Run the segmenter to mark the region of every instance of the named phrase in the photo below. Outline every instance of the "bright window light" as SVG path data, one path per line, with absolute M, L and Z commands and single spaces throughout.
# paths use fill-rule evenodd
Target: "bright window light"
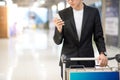
M 6 5 L 5 1 L 0 1 L 0 6 L 5 6 Z
M 57 7 L 58 6 L 54 5 L 52 7 L 52 11 L 56 11 Z
M 67 7 L 71 6 L 67 3 L 66 6 Z
M 60 2 L 59 4 L 58 2 L 58 10 L 61 10 L 65 8 L 65 6 L 64 2 Z
M 57 10 L 57 6 L 55 5 L 53 5 L 52 8 L 53 17 L 55 17 Z
M 41 4 L 45 4 L 45 0 L 40 0 L 39 3 Z

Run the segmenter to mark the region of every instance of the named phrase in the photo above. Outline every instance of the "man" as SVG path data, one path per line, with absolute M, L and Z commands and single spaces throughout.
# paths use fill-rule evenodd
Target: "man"
M 70 5 L 71 6 L 67 8 L 60 11 L 59 12 L 60 18 L 56 18 L 54 19 L 54 23 L 56 27 L 55 26 L 54 42 L 59 45 L 60 44 L 63 42 L 63 45 L 61 55 L 63 54 L 67 57 L 94 57 L 94 53 L 92 43 L 92 35 L 94 38 L 94 40 L 97 46 L 99 53 L 98 61 L 99 61 L 101 67 L 106 66 L 108 62 L 107 58 L 105 54 L 106 51 L 105 44 L 103 36 L 103 32 L 101 23 L 99 13 L 99 11 L 95 8 L 90 7 L 86 5 L 81 1 L 83 0 L 67 0 L 67 1 Z M 84 65 L 86 67 L 94 67 L 95 65 L 95 61 L 81 61 L 79 62 L 68 62 L 66 66 L 67 67 L 71 66 L 72 65 Z M 61 68 L 62 70 L 62 64 L 60 61 Z

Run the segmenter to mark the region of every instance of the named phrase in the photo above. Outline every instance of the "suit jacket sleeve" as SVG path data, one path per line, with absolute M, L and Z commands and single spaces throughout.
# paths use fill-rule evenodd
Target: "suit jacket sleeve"
M 105 44 L 104 40 L 102 27 L 101 23 L 100 14 L 99 16 L 99 12 L 96 8 L 95 22 L 94 26 L 95 24 L 94 33 L 94 40 L 98 49 L 99 53 L 101 52 L 105 52 L 106 51 Z
M 55 30 L 54 37 L 53 38 L 55 43 L 59 45 L 60 44 L 62 43 L 63 37 L 63 33 L 62 32 L 60 33 L 55 26 Z

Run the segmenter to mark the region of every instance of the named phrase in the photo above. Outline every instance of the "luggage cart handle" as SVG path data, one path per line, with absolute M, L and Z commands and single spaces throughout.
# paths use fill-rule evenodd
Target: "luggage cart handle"
M 76 61 L 77 59 L 80 60 L 84 60 L 82 59 L 87 60 L 96 60 L 98 58 L 88 58 L 90 59 L 86 58 L 68 58 L 64 55 L 62 55 L 61 58 L 61 60 L 63 64 L 63 80 L 65 80 L 65 74 L 66 62 L 72 60 Z M 113 57 L 108 58 L 108 60 L 111 60 L 116 59 L 117 62 L 120 63 L 120 54 L 118 54 Z M 120 65 L 118 65 L 118 70 L 120 70 Z
M 79 57 L 73 58 L 68 58 L 64 55 L 62 55 L 61 58 L 62 62 L 73 61 L 86 61 L 90 60 L 88 61 L 93 60 L 98 60 L 98 58 L 93 58 L 95 57 L 91 58 L 77 58 Z M 117 62 L 120 63 L 120 54 L 118 54 L 113 57 L 108 57 L 108 60 L 111 60 L 116 59 Z
M 69 61 L 87 61 L 98 60 L 98 58 L 69 58 L 69 60 L 67 59 Z M 78 67 L 76 66 L 83 68 L 84 70 L 85 71 L 86 71 L 86 67 L 83 65 L 73 65 L 68 68 L 76 67 L 74 66 Z M 112 57 L 110 58 L 108 58 L 108 60 L 112 60 L 114 58 Z M 110 69 L 112 72 L 112 69 L 108 66 L 110 65 L 107 65 L 108 69 Z M 93 68 L 96 70 L 97 70 L 97 68 Z M 100 69 L 103 70 L 103 68 Z M 95 65 L 98 66 L 100 65 Z
M 93 60 L 97 60 L 97 58 L 69 58 L 71 62 L 72 61 L 87 61 L 90 60 L 88 61 Z
M 94 60 L 98 60 L 98 58 L 79 58 L 75 57 L 77 58 L 69 58 L 65 60 L 70 61 L 89 61 Z M 107 59 L 109 60 L 116 59 L 114 57 L 110 57 L 110 58 Z

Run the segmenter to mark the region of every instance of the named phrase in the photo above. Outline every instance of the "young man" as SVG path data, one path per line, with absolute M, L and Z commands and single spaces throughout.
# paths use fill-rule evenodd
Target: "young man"
M 81 1 L 83 0 L 67 0 L 67 1 L 70 5 L 71 6 L 67 8 L 60 11 L 59 12 L 60 18 L 54 18 L 54 23 L 56 27 L 55 26 L 54 42 L 59 45 L 60 44 L 63 42 L 63 45 L 61 55 L 63 54 L 67 57 L 94 57 L 94 53 L 92 43 L 92 35 L 94 38 L 94 40 L 97 46 L 98 52 L 99 50 L 99 55 L 98 60 L 100 64 L 101 67 L 106 66 L 108 62 L 107 58 L 105 54 L 106 51 L 105 44 L 103 36 L 103 32 L 101 23 L 100 18 L 99 11 L 95 8 L 90 7 L 86 5 Z M 67 63 L 66 67 L 69 67 L 71 65 L 84 65 L 86 67 L 94 67 L 95 65 L 95 61 L 81 61 L 79 62 L 71 62 Z M 60 61 L 61 68 L 62 70 L 62 64 Z

